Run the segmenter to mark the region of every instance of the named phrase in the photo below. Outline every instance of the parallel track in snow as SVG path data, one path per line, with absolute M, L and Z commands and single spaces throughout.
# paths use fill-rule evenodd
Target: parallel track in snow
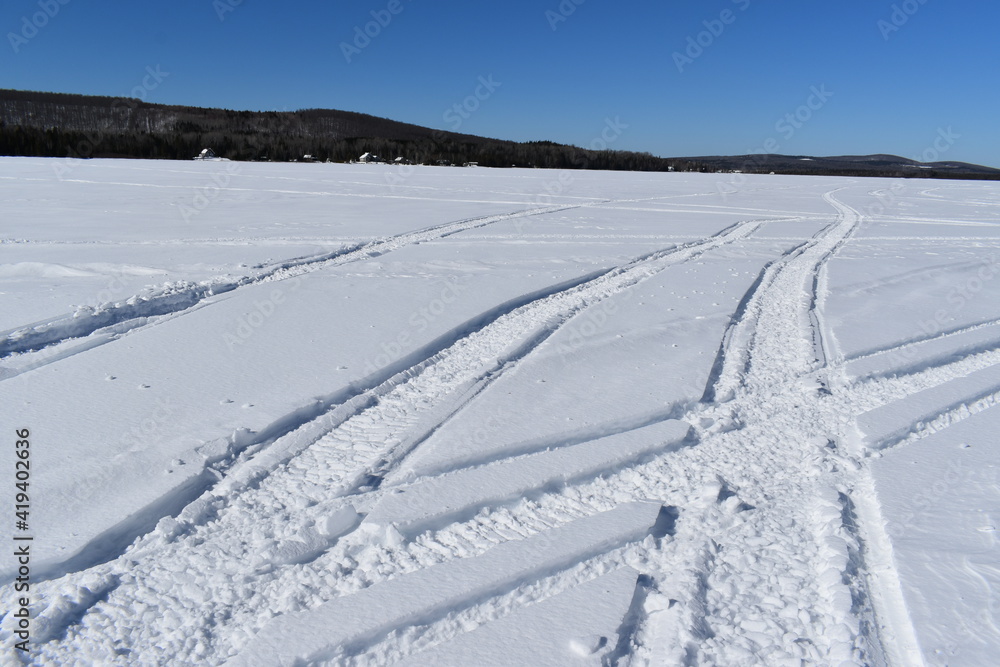
M 98 344 L 109 342 L 133 330 L 154 324 L 168 317 L 178 315 L 205 304 L 210 298 L 252 285 L 289 279 L 327 268 L 371 259 L 413 244 L 442 239 L 455 234 L 505 221 L 579 208 L 575 205 L 536 208 L 505 214 L 486 216 L 446 223 L 353 245 L 331 252 L 288 260 L 259 268 L 257 274 L 171 287 L 167 290 L 140 295 L 78 313 L 22 326 L 0 333 L 0 360 L 15 354 L 43 352 L 27 366 L 33 369 L 65 357 L 66 353 L 44 354 L 46 348 L 108 330 L 108 335 L 99 340 Z M 80 350 L 91 349 L 92 345 L 84 343 Z
M 707 239 L 652 253 L 587 281 L 550 294 L 505 313 L 454 341 L 451 345 L 344 405 L 307 423 L 249 459 L 236 461 L 218 486 L 188 506 L 177 521 L 168 518 L 154 534 L 140 540 L 120 559 L 102 568 L 120 579 L 122 562 L 144 563 L 143 585 L 156 592 L 151 598 L 167 599 L 183 597 L 187 585 L 176 582 L 176 568 L 199 570 L 194 564 L 209 559 L 224 571 L 245 571 L 249 560 L 251 571 L 267 580 L 273 574 L 278 592 L 289 588 L 288 575 L 297 583 L 318 573 L 287 565 L 305 566 L 329 545 L 301 532 L 315 518 L 334 513 L 345 505 L 348 497 L 370 486 L 377 477 L 388 473 L 409 450 L 484 386 L 502 376 L 576 313 L 635 285 L 669 267 L 696 259 L 706 252 L 747 238 L 766 221 L 755 220 L 739 223 Z M 261 593 L 259 582 L 245 592 L 246 609 L 227 609 L 225 615 L 260 615 L 282 603 Z M 535 531 L 583 514 L 578 507 L 574 512 L 518 519 Z M 349 552 L 366 546 L 372 537 L 363 532 L 337 546 Z M 227 581 L 199 581 L 196 588 L 204 592 L 232 585 Z M 273 526 L 273 535 L 263 545 L 254 541 L 262 526 Z M 183 647 L 163 645 L 165 655 L 186 655 Z M 344 576 L 337 588 L 351 587 L 351 577 Z M 300 511 L 293 513 L 286 503 L 294 501 Z M 454 556 L 468 554 L 468 549 L 458 549 Z M 221 591 L 210 599 L 226 599 Z M 137 632 L 156 632 L 157 628 L 146 628 Z M 221 613 L 209 607 L 205 614 Z M 257 625 L 243 617 L 249 628 Z M 292 513 L 301 515 L 289 524 Z
M 527 557 L 527 579 L 422 615 L 419 625 L 383 625 L 340 652 L 322 651 L 329 664 L 387 664 L 465 635 L 471 628 L 491 623 L 628 565 L 643 573 L 641 603 L 607 661 L 624 666 L 663 661 L 690 664 L 816 663 L 919 664 L 913 637 L 858 441 L 857 416 L 1000 362 L 1000 353 L 990 347 L 922 367 L 914 374 L 846 381 L 841 358 L 823 317 L 827 266 L 860 226 L 861 216 L 830 193 L 824 196 L 838 216 L 819 233 L 769 263 L 743 298 L 723 339 L 703 402 L 661 416 L 693 425 L 693 437 L 640 447 L 641 455 L 627 456 L 567 480 L 550 472 L 526 481 L 521 501 L 466 501 L 457 518 L 399 533 L 388 509 L 372 522 L 390 496 L 461 480 L 466 467 L 412 480 L 392 475 L 432 432 L 473 401 L 488 400 L 483 390 L 516 367 L 571 318 L 671 267 L 752 237 L 765 220 L 742 222 L 706 239 L 652 254 L 496 313 L 418 362 L 273 440 L 219 465 L 220 481 L 175 518 L 167 517 L 117 559 L 38 585 L 46 609 L 35 660 L 59 663 L 82 653 L 120 664 L 217 664 L 235 655 L 259 632 L 265 634 L 273 616 L 318 608 L 326 602 L 375 588 L 431 568 L 478 557 L 517 539 L 543 544 L 554 531 L 633 503 L 654 500 L 675 514 L 667 533 L 582 551 L 581 561 L 541 573 Z M 518 451 L 516 456 L 465 464 L 487 473 L 526 469 L 554 453 Z M 598 442 L 548 443 L 565 451 L 595 452 Z M 620 434 L 642 438 L 644 424 Z

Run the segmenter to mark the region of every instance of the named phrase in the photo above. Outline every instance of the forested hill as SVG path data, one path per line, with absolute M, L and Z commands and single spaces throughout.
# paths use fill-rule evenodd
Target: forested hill
M 0 155 L 59 157 L 113 157 L 189 159 L 207 147 L 226 159 L 288 161 L 310 155 L 320 161 L 349 162 L 367 151 L 391 160 L 399 156 L 423 164 L 476 162 L 483 166 L 500 167 L 583 168 L 616 170 L 729 172 L 864 176 L 1000 179 L 1000 170 L 957 162 L 922 163 L 893 156 L 854 156 L 827 158 L 772 155 L 720 156 L 688 158 L 661 158 L 645 153 L 604 149 L 601 140 L 586 149 L 543 141 L 521 143 L 442 131 L 348 111 L 313 109 L 285 112 L 257 112 L 152 104 L 133 99 L 0 89 Z
M 457 164 L 476 162 L 485 167 L 534 166 L 552 168 L 589 168 L 631 170 L 667 170 L 668 161 L 646 154 L 621 151 L 592 151 L 546 142 L 518 143 L 436 130 L 358 113 L 316 108 L 291 112 L 257 112 L 150 104 L 133 99 L 0 90 L 0 155 L 158 158 L 189 159 L 208 146 L 219 156 L 237 160 L 262 160 L 286 161 L 310 155 L 321 161 L 348 161 L 368 152 L 390 159 L 400 156 L 419 163 L 446 161 Z

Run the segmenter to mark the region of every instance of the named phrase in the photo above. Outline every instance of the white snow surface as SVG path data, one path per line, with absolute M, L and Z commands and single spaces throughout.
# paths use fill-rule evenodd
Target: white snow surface
M 0 534 L 0 663 L 15 665 L 806 665 L 989 665 L 1000 647 L 997 445 L 1000 379 L 1000 185 L 994 183 L 766 176 L 473 169 L 355 165 L 0 158 L 0 417 L 8 512 Z M 17 430 L 29 430 L 30 482 L 16 489 Z M 31 544 L 27 576 L 13 550 Z M 28 497 L 24 518 L 14 515 L 17 491 Z

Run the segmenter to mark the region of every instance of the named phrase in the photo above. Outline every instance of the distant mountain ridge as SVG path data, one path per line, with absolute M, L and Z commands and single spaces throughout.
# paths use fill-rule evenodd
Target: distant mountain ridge
M 347 162 L 367 152 L 391 159 L 398 157 L 417 163 L 477 164 L 501 168 L 513 166 L 565 169 L 726 172 L 861 176 L 983 179 L 1000 180 L 1000 169 L 952 161 L 925 163 L 889 155 L 817 157 L 805 156 L 757 155 L 660 158 L 649 153 L 607 150 L 597 151 L 545 141 L 515 142 L 443 131 L 354 112 L 325 109 L 313 109 L 285 112 L 257 112 L 146 103 L 137 99 L 0 89 L 0 155 L 55 157 L 115 157 L 189 159 L 208 146 L 219 156 L 237 160 L 296 160 L 308 155 L 319 161 Z
M 898 171 L 904 176 L 922 176 L 917 170 L 930 170 L 944 174 L 949 172 L 960 173 L 966 178 L 975 175 L 985 178 L 995 178 L 1000 173 L 1000 169 L 956 161 L 942 161 L 926 163 L 893 155 L 882 154 L 858 156 L 834 156 L 824 157 L 760 154 L 756 155 L 691 157 L 686 159 L 714 165 L 723 170 L 748 170 L 757 173 L 772 171 L 779 173 L 819 173 L 854 175 L 866 175 L 855 171 L 878 170 Z

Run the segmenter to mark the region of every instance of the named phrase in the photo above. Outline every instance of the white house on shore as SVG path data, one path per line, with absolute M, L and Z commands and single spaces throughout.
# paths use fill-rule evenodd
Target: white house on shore
M 359 159 L 358 162 L 365 164 L 369 164 L 384 163 L 385 160 L 369 152 L 365 152 Z
M 231 161 L 227 158 L 218 157 L 211 148 L 205 148 L 198 155 L 193 158 L 194 160 L 205 161 Z

